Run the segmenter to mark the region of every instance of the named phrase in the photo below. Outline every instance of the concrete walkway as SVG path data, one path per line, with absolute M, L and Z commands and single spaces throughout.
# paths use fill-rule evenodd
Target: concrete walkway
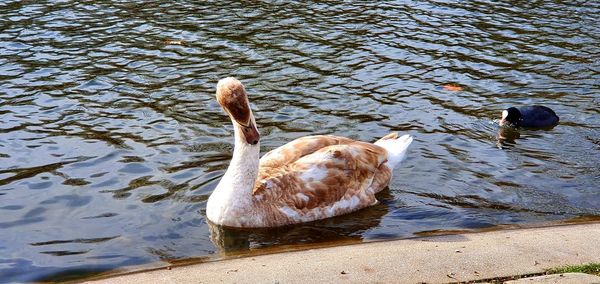
M 600 283 L 600 277 L 593 275 L 581 273 L 565 273 L 563 274 L 556 274 L 541 276 L 526 278 L 510 281 L 505 282 L 504 284 L 589 284 L 596 284 Z
M 565 265 L 574 265 L 593 262 L 600 263 L 600 223 L 511 230 L 409 239 L 403 240 L 378 242 L 273 254 L 210 262 L 200 264 L 146 271 L 103 279 L 95 283 L 363 283 L 442 283 L 488 279 L 518 275 L 542 273 L 547 269 Z

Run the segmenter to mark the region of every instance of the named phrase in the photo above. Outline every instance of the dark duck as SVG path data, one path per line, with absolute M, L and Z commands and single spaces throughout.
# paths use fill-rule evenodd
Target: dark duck
M 510 125 L 515 127 L 536 128 L 550 128 L 555 126 L 559 123 L 559 118 L 553 110 L 547 107 L 538 105 L 533 105 L 519 108 L 511 107 L 502 112 L 502 118 L 499 123 L 501 126 Z

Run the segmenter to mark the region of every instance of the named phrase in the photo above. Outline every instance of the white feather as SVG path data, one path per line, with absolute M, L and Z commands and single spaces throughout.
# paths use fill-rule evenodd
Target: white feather
M 317 181 L 321 180 L 326 177 L 328 172 L 326 168 L 320 167 L 316 165 L 303 172 L 300 176 L 300 178 L 305 182 L 310 182 Z
M 388 153 L 388 160 L 387 164 L 390 169 L 393 169 L 405 158 L 408 146 L 412 143 L 413 139 L 410 135 L 404 135 L 399 138 L 395 139 L 388 139 L 378 140 L 375 144 L 379 146 L 384 148 Z

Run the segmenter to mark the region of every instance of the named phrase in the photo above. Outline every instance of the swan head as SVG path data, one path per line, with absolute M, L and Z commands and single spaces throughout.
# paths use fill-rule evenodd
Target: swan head
M 217 85 L 216 96 L 218 102 L 224 110 L 230 117 L 235 127 L 237 127 L 243 135 L 247 144 L 255 145 L 259 142 L 260 136 L 256 127 L 255 120 L 250 107 L 246 91 L 242 83 L 238 80 L 232 77 L 227 77 L 219 81 Z

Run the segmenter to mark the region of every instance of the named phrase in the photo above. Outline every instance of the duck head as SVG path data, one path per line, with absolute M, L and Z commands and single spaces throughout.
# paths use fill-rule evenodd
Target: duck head
M 242 83 L 238 80 L 232 77 L 227 77 L 219 81 L 217 85 L 216 97 L 218 102 L 224 110 L 230 117 L 234 125 L 243 136 L 246 142 L 251 145 L 255 145 L 259 142 L 260 136 L 256 126 L 255 120 L 250 107 L 246 91 Z
M 522 118 L 521 112 L 516 108 L 514 107 L 510 107 L 502 112 L 502 117 L 499 123 L 501 127 L 502 126 L 509 125 L 513 125 L 517 126 L 519 122 Z

